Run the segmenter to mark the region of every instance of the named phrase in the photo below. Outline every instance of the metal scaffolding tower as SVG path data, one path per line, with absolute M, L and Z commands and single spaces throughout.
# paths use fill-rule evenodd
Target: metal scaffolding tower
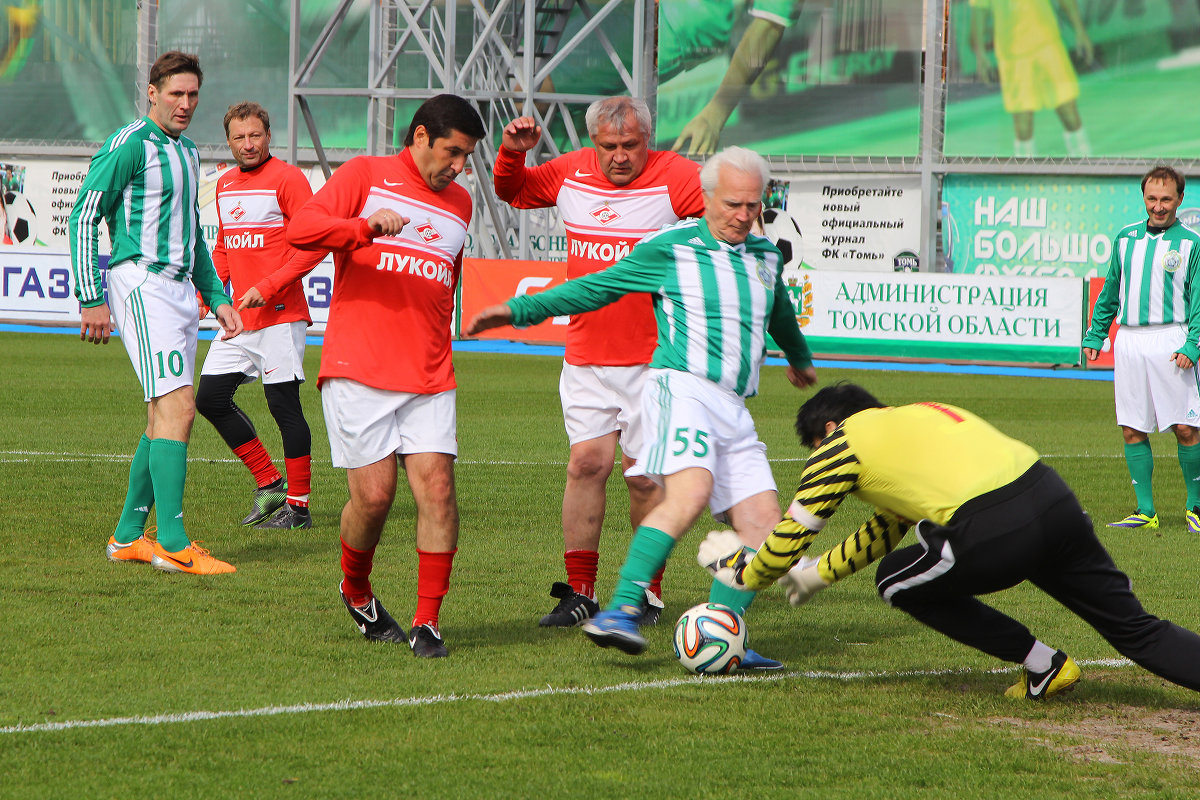
M 503 126 L 518 116 L 533 116 L 547 132 L 555 129 L 572 150 L 587 142 L 577 121 L 588 104 L 609 94 L 626 93 L 653 101 L 655 3 L 651 0 L 609 0 L 599 3 L 582 0 L 370 0 L 368 15 L 368 74 L 364 87 L 320 87 L 317 74 L 353 9 L 362 5 L 361 0 L 339 0 L 314 42 L 301 42 L 301 0 L 291 0 L 291 31 L 289 77 L 289 160 L 296 161 L 300 120 L 305 126 L 322 169 L 330 175 L 330 165 L 312 100 L 323 97 L 362 97 L 368 122 L 367 153 L 380 155 L 398 151 L 397 127 L 402 138 L 408 122 L 396 114 L 397 105 L 447 92 L 465 97 L 478 108 L 488 133 L 471 158 L 471 188 L 477 211 L 471 225 L 479 253 L 490 257 L 531 258 L 530 237 L 554 231 L 557 210 L 518 211 L 495 199 L 490 176 Z M 599 95 L 557 92 L 549 76 L 584 45 L 602 48 L 612 72 L 608 83 L 616 89 Z M 560 153 L 555 137 L 546 134 L 531 155 L 540 162 Z M 621 27 L 621 36 L 609 36 L 616 25 Z M 415 73 L 423 73 L 424 81 L 412 80 Z

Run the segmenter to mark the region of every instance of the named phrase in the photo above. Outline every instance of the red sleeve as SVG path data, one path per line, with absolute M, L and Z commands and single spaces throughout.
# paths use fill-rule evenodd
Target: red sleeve
M 559 156 L 543 165 L 532 167 L 525 167 L 525 153 L 510 150 L 502 145 L 499 149 L 494 169 L 494 184 L 497 196 L 514 207 L 527 209 L 554 206 L 566 172 L 566 156 Z
M 289 258 L 279 269 L 262 279 L 256 287 L 264 298 L 270 298 L 311 271 L 327 254 L 327 250 L 302 250 L 292 249 Z M 308 180 L 298 169 L 289 169 L 277 188 L 277 196 L 281 210 L 288 223 L 289 233 L 292 220 L 299 211 L 313 196 Z
M 365 158 L 360 156 L 344 164 L 335 171 L 326 183 L 290 220 L 287 230 L 287 243 L 302 250 L 352 250 L 369 245 L 374 240 L 374 233 L 367 221 L 359 216 L 370 188 L 370 174 Z
M 697 164 L 683 157 L 678 157 L 677 161 L 673 164 L 669 179 L 670 193 L 673 208 L 679 219 L 703 217 L 705 211 L 704 200 L 699 178 L 699 168 Z

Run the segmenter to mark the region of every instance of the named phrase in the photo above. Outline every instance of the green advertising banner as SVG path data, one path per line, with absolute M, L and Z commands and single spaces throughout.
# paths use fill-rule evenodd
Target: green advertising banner
M 942 232 L 947 271 L 993 275 L 1104 277 L 1107 273 L 1113 236 L 1123 227 L 1146 217 L 1138 178 L 1130 177 L 1100 177 L 961 175 L 946 175 L 942 192 Z M 1179 217 L 1189 224 L 1200 215 L 1200 209 L 1180 208 Z
M 814 353 L 825 356 L 866 356 L 874 358 L 1079 365 L 1082 332 L 1084 282 L 1074 278 L 1005 277 L 970 276 L 927 273 L 862 273 L 805 271 L 801 280 L 789 287 L 798 321 Z
M 1200 104 L 1184 102 L 1173 88 L 1195 85 L 1200 78 L 1200 7 L 1195 3 L 1163 0 L 952 0 L 947 55 L 947 86 L 944 151 L 947 156 L 1189 158 L 1200 157 Z
M 914 0 L 755 0 L 746 3 L 725 0 L 659 0 L 657 146 L 705 155 L 727 145 L 742 145 L 769 155 L 833 155 L 916 156 L 919 148 L 919 112 L 923 1 Z

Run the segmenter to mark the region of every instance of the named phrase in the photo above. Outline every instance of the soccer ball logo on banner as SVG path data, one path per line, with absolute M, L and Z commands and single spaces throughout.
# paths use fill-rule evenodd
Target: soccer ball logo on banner
M 4 202 L 7 218 L 8 231 L 14 244 L 21 245 L 32 245 L 36 243 L 38 230 L 36 214 L 32 206 L 23 193 L 12 191 L 4 193 Z

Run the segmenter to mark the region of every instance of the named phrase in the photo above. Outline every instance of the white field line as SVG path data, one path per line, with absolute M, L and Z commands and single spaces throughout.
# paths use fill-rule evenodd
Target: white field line
M 384 708 L 397 708 L 468 702 L 502 703 L 553 696 L 599 695 L 624 692 L 650 691 L 689 685 L 774 682 L 790 679 L 847 681 L 915 677 L 934 677 L 947 675 L 996 674 L 1015 672 L 1019 667 L 1005 666 L 980 671 L 966 668 L 936 670 L 831 672 L 825 671 L 795 671 L 779 673 L 723 676 L 692 676 L 654 681 L 638 681 L 598 687 L 543 688 L 488 694 L 449 694 L 375 700 L 348 700 L 319 704 L 310 703 L 223 711 L 196 711 L 143 716 L 51 722 L 0 727 L 0 734 L 23 734 L 82 729 L 143 725 L 160 725 L 234 718 L 246 718 Z M 1081 666 L 1124 667 L 1133 665 L 1129 660 L 1118 658 L 1077 662 Z
M 0 464 L 41 462 L 64 463 L 91 462 L 98 461 L 129 462 L 132 454 L 110 453 L 82 453 L 26 450 L 0 450 Z M 455 462 L 459 465 L 513 466 L 565 466 L 567 462 L 558 460 L 540 461 L 518 460 L 473 460 L 459 457 Z M 1042 454 L 1042 459 L 1076 459 L 1087 458 L 1124 459 L 1124 454 L 1102 454 L 1079 453 L 1075 454 Z M 188 457 L 188 463 L 240 463 L 238 459 L 231 457 L 212 458 Z M 767 459 L 772 463 L 804 463 L 808 457 L 779 457 Z M 1167 459 L 1176 459 L 1175 453 L 1157 453 L 1154 458 Z M 313 459 L 319 463 L 321 459 Z

